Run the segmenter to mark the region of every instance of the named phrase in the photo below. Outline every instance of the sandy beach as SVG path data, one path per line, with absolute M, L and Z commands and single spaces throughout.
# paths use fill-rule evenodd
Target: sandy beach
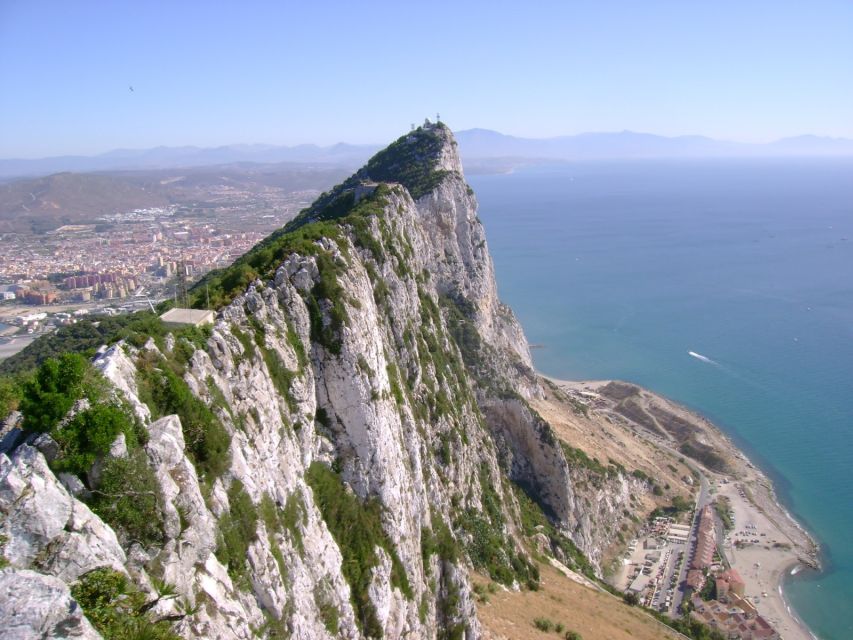
M 710 482 L 711 497 L 728 499 L 734 525 L 722 545 L 726 558 L 742 577 L 745 584 L 745 595 L 767 621 L 771 623 L 785 640 L 814 640 L 814 636 L 793 612 L 783 596 L 782 585 L 785 577 L 798 567 L 819 567 L 818 548 L 814 541 L 780 504 L 770 480 L 722 431 L 705 418 L 667 399 L 635 386 L 611 381 L 551 381 L 573 397 L 583 400 L 591 409 L 660 447 L 670 451 L 677 451 L 685 437 L 686 425 L 693 431 L 690 442 L 697 442 L 719 454 L 725 461 L 725 470 L 711 469 L 695 459 L 695 464 Z M 626 398 L 630 403 L 630 412 L 625 407 Z
M 746 584 L 746 596 L 753 602 L 760 613 L 787 639 L 810 639 L 814 637 L 794 614 L 783 596 L 782 585 L 785 578 L 792 570 L 805 565 L 813 566 L 817 563 L 814 544 L 810 538 L 779 504 L 769 482 L 764 475 L 754 469 L 749 469 L 749 474 L 743 479 L 720 486 L 719 494 L 729 497 L 735 524 L 725 543 L 725 552 L 733 567 L 737 569 Z

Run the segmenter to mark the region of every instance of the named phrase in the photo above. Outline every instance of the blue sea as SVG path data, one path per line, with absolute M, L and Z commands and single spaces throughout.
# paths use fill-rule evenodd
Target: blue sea
M 540 371 L 568 379 L 622 379 L 636 382 L 697 410 L 719 424 L 773 479 L 784 504 L 821 543 L 825 571 L 819 575 L 803 572 L 785 583 L 785 594 L 801 618 L 823 640 L 853 639 L 853 160 L 716 160 L 562 164 L 527 168 L 505 175 L 471 176 L 494 260 L 501 297 L 516 311 L 531 343 L 543 345 L 532 353 Z M 689 350 L 707 356 L 713 364 L 687 355 Z

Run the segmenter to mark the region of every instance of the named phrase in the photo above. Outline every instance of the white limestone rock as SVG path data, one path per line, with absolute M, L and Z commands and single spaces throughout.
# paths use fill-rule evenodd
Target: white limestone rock
M 136 368 L 134 362 L 128 355 L 127 351 L 132 348 L 122 342 L 112 346 L 95 359 L 93 363 L 133 407 L 134 413 L 143 424 L 147 424 L 151 417 L 149 408 L 138 399 L 138 391 L 136 381 Z M 151 347 L 156 350 L 153 340 L 149 340 L 145 348 Z
M 156 419 L 139 399 L 133 348 L 119 344 L 105 350 L 94 362 L 150 432 L 144 450 L 159 487 L 165 538 L 162 546 L 146 549 L 132 542 L 122 551 L 113 531 L 68 492 L 85 496 L 83 485 L 55 478 L 37 449 L 25 445 L 0 458 L 0 531 L 8 537 L 4 553 L 15 568 L 37 568 L 68 582 L 97 565 L 126 572 L 139 587 L 150 593 L 153 575 L 173 586 L 178 597 L 156 605 L 161 615 L 175 614 L 178 600 L 195 610 L 174 628 L 186 638 L 251 639 L 264 629 L 278 628 L 295 638 L 330 638 L 320 606 L 334 606 L 340 615 L 336 638 L 362 639 L 342 563 L 344 556 L 322 515 L 305 475 L 314 462 L 335 466 L 348 491 L 377 506 L 382 529 L 411 584 L 411 600 L 391 584 L 393 558 L 380 546 L 367 593 L 387 638 L 434 638 L 440 625 L 463 625 L 466 640 L 481 636 L 464 560 L 452 563 L 421 554 L 421 534 L 436 522 L 453 523 L 460 509 L 482 510 L 486 488 L 502 497 L 501 472 L 535 487 L 579 546 L 596 561 L 608 541 L 601 528 L 611 527 L 634 487 L 628 479 L 612 479 L 602 486 L 594 509 L 586 509 L 558 443 L 549 439 L 547 426 L 523 402 L 539 392 L 523 332 L 509 309 L 500 303 L 484 233 L 449 130 L 436 128 L 443 141 L 433 165 L 446 173 L 434 190 L 415 201 L 402 186 L 391 186 L 382 215 L 367 220 L 370 235 L 381 242 L 382 256 L 359 244 L 355 230 L 344 224 L 339 238 L 318 240 L 315 250 L 327 252 L 336 267 L 340 295 L 334 301 L 313 299 L 320 274 L 316 256 L 285 255 L 271 282 L 256 281 L 219 313 L 205 349 L 194 352 L 183 379 L 193 394 L 212 408 L 231 437 L 229 465 L 221 477 L 201 479 L 186 450 L 183 427 L 177 415 Z M 245 570 L 232 576 L 222 563 L 223 527 L 237 480 L 261 516 L 248 538 Z M 466 298 L 466 314 L 483 341 L 478 373 L 490 383 L 481 387 L 457 365 L 458 352 L 439 304 L 443 297 Z M 316 341 L 317 322 L 329 328 L 333 310 L 342 321 L 338 344 L 331 348 Z M 506 535 L 512 538 L 517 529 L 512 510 L 505 506 Z M 117 442 L 110 456 L 127 455 L 125 443 Z M 59 605 L 42 619 L 65 615 Z M 452 595 L 456 605 L 449 613 L 443 601 Z M 497 396 L 492 386 L 518 393 Z M 284 508 L 290 508 L 287 525 L 282 522 Z M 167 354 L 175 339 L 166 337 Z M 158 350 L 152 339 L 144 349 Z
M 49 469 L 41 453 L 32 447 L 25 445 L 17 449 L 11 459 L 0 454 L 0 512 L 3 516 L 2 531 L 7 538 L 3 553 L 13 566 L 21 568 L 36 566 L 43 571 L 67 581 L 72 581 L 84 573 L 106 565 L 123 572 L 126 558 L 113 531 L 84 504 L 70 495 Z
M 100 636 L 85 617 L 81 608 L 71 596 L 68 584 L 55 577 L 41 574 L 31 570 L 5 569 L 0 572 L 0 626 L 4 640 L 64 639 L 99 640 Z
M 66 525 L 72 517 L 73 499 L 57 480 L 48 467 L 41 453 L 33 447 L 24 445 L 17 448 L 10 458 L 4 454 L 0 455 L 0 512 L 3 516 L 2 529 L 7 538 L 4 554 L 13 566 L 23 568 L 32 565 L 41 550 L 63 534 Z

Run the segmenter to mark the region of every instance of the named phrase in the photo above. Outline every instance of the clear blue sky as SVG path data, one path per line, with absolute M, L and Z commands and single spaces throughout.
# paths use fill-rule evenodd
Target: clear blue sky
M 482 127 L 530 137 L 628 129 L 669 135 L 700 134 L 726 139 L 760 141 L 804 133 L 853 137 L 853 2 L 654 1 L 460 2 L 285 1 L 281 2 L 168 1 L 0 0 L 0 157 L 27 157 L 182 144 L 385 142 L 437 110 L 453 129 Z

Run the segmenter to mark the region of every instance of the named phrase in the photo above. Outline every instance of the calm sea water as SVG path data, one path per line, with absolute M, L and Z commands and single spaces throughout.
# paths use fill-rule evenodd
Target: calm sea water
M 723 427 L 773 478 L 786 505 L 822 543 L 827 571 L 819 575 L 800 575 L 785 584 L 786 596 L 813 631 L 824 640 L 853 639 L 853 205 L 853 161 L 716 161 L 571 164 L 525 169 L 509 175 L 468 177 L 478 196 L 503 299 L 515 309 L 531 342 L 544 345 L 533 352 L 538 368 L 550 375 L 575 379 L 618 378 L 637 382 L 700 411 Z M 690 350 L 714 360 L 714 365 L 688 356 Z

